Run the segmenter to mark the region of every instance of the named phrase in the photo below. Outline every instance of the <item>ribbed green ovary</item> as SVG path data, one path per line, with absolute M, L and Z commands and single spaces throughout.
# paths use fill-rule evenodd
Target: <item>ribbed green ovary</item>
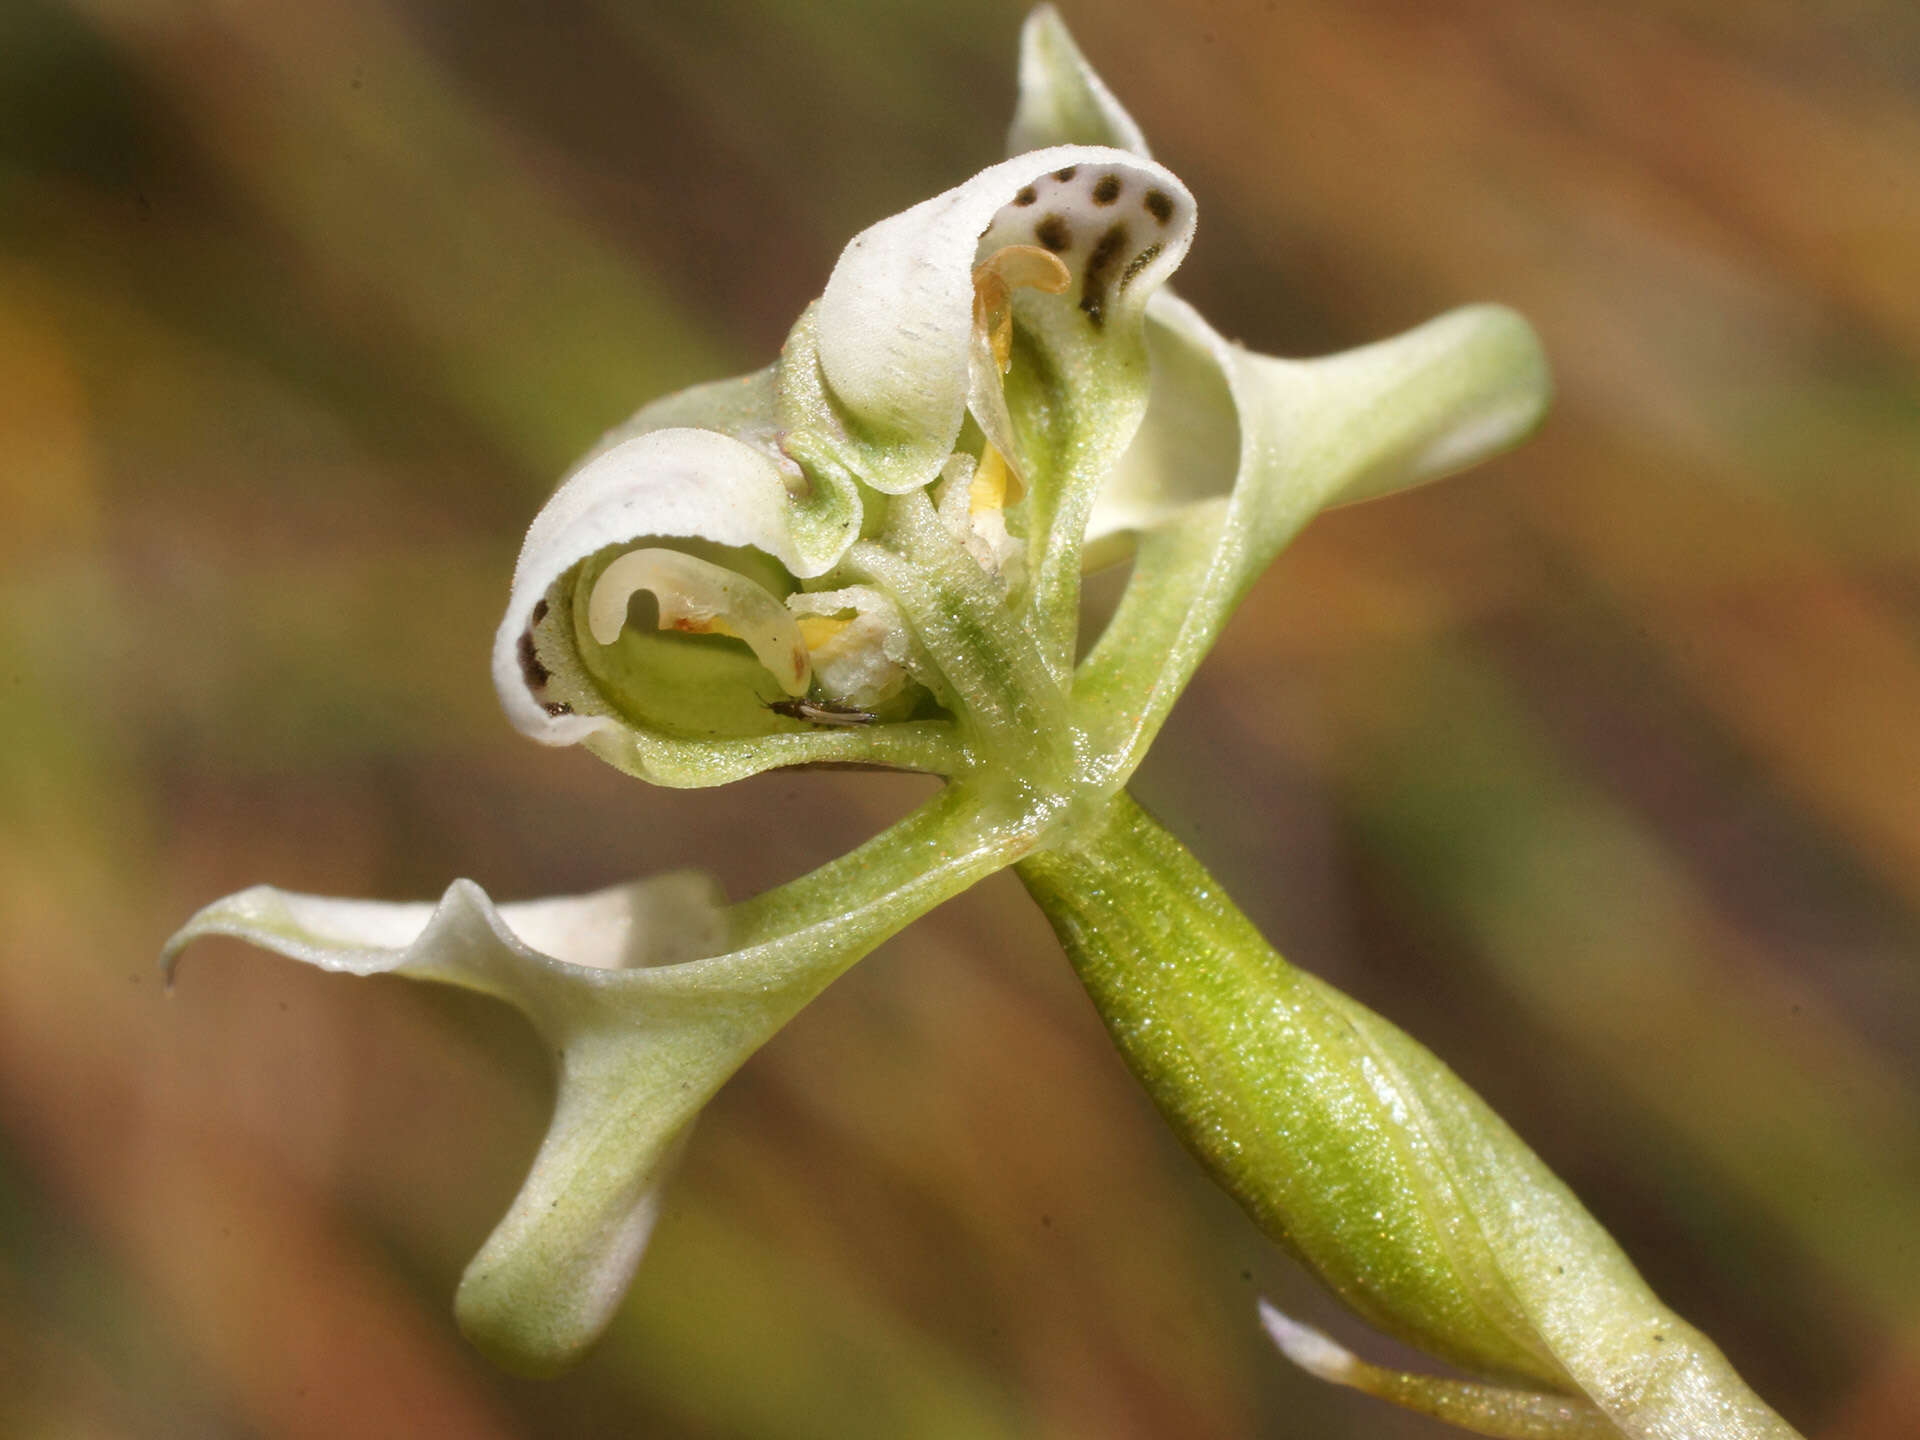
M 1024 858 L 1017 870 L 1048 916 L 1123 1055 L 1183 1142 L 1262 1227 L 1372 1325 L 1491 1382 L 1491 1387 L 1380 1371 L 1357 1361 L 1326 1377 L 1493 1435 L 1789 1440 L 1795 1432 L 1748 1390 L 1714 1346 L 1659 1302 L 1614 1242 L 1528 1147 L 1444 1064 L 1393 1025 L 1277 955 L 1186 849 L 1121 792 L 1054 846 Z
M 1036 854 L 1018 869 L 1043 908 L 1124 1055 L 1184 1142 L 1269 1235 L 1312 1267 L 1350 1307 L 1381 1329 L 1477 1372 L 1558 1388 L 1567 1378 L 1528 1338 L 1528 1326 L 1509 1292 L 1469 1293 L 1460 1280 L 1492 1273 L 1479 1235 L 1426 1203 L 1422 1181 L 1434 1165 L 1361 1026 L 1392 1027 L 1277 955 L 1191 854 L 1122 793 L 1101 830 L 1070 848 Z

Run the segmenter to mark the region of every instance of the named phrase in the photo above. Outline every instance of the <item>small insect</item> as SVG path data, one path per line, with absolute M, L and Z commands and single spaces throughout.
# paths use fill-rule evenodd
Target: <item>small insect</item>
M 784 698 L 764 703 L 768 709 L 785 717 L 818 725 L 847 726 L 875 724 L 879 717 L 872 712 L 804 698 Z

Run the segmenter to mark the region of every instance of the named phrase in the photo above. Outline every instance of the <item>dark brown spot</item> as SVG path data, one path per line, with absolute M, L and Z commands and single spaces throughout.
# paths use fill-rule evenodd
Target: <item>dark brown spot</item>
M 548 601 L 543 597 L 536 601 L 531 614 L 531 624 L 537 625 L 543 622 L 549 611 Z
M 1096 327 L 1103 325 L 1111 269 L 1128 245 L 1128 232 L 1125 224 L 1119 223 L 1108 228 L 1101 236 L 1087 262 L 1080 307 Z
M 1164 225 L 1170 221 L 1174 212 L 1174 202 L 1166 192 L 1158 189 L 1150 189 L 1143 198 L 1143 206 L 1159 224 Z
M 1053 173 L 1056 181 L 1065 182 L 1071 181 L 1077 173 L 1077 166 L 1070 166 Z
M 1071 230 L 1064 218 L 1056 214 L 1050 214 L 1043 218 L 1035 228 L 1035 236 L 1044 247 L 1056 253 L 1067 251 L 1073 243 Z
M 1016 195 L 1013 202 L 1017 206 L 1025 207 L 1034 204 L 1037 199 L 1037 192 L 1033 186 L 1029 185 L 1022 188 Z
M 1129 261 L 1119 281 L 1118 289 L 1123 293 L 1142 270 L 1146 268 L 1162 252 L 1163 246 L 1157 242 L 1143 249 Z
M 1103 206 L 1112 204 L 1120 197 L 1122 182 L 1118 176 L 1110 173 L 1102 177 L 1096 184 L 1091 193 L 1094 203 Z
M 524 680 L 531 691 L 538 691 L 544 688 L 551 678 L 550 672 L 539 659 L 531 630 L 523 631 L 518 641 L 517 656 Z
M 573 713 L 571 705 L 565 702 L 547 702 L 543 707 L 548 715 L 556 718 L 565 715 Z

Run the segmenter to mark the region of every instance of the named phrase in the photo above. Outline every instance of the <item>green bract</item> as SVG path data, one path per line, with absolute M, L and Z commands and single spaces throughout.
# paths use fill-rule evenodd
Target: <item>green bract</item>
M 1496 1436 L 1790 1436 L 1706 1340 L 1665 1310 L 1602 1230 L 1515 1136 L 1433 1056 L 1382 1019 L 1280 960 L 1193 858 L 1130 801 L 1123 787 L 1235 605 L 1276 553 L 1318 510 L 1438 477 L 1513 444 L 1541 418 L 1550 384 L 1534 333 L 1507 309 L 1469 306 L 1383 343 L 1315 362 L 1262 357 L 1224 339 L 1164 285 L 1192 242 L 1196 208 L 1046 8 L 1026 24 L 1012 158 L 854 238 L 770 369 L 652 403 L 607 437 L 568 477 L 529 528 L 495 647 L 494 677 L 512 722 L 546 744 L 583 744 L 622 770 L 667 785 L 709 785 L 778 766 L 827 761 L 896 765 L 946 777 L 935 799 L 848 856 L 768 894 L 727 906 L 704 881 L 676 875 L 587 897 L 497 908 L 463 880 L 436 907 L 322 900 L 258 888 L 207 907 L 167 948 L 219 932 L 337 971 L 403 973 L 477 988 L 521 1007 L 561 1060 L 554 1125 L 517 1202 L 467 1272 L 456 1306 L 466 1332 L 508 1366 L 545 1373 L 576 1359 L 608 1319 L 642 1250 L 660 1177 L 700 1106 L 739 1064 L 850 963 L 940 901 L 1012 864 L 1044 908 L 1125 1057 L 1188 1146 L 1261 1225 L 1369 1322 L 1475 1375 L 1460 1381 L 1384 1372 L 1271 1311 L 1266 1320 L 1285 1353 L 1313 1372 Z M 1134 567 L 1114 619 L 1076 665 L 1082 569 L 1131 553 Z

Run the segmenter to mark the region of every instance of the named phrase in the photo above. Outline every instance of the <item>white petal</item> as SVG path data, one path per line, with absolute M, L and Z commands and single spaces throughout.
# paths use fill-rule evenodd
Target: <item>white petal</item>
M 1019 67 L 1019 99 L 1008 137 L 1007 151 L 1012 155 L 1060 144 L 1104 145 L 1126 150 L 1147 159 L 1151 157 L 1140 128 L 1088 64 L 1053 5 L 1045 4 L 1032 11 L 1023 27 Z
M 1123 150 L 1063 145 L 1006 160 L 943 194 L 865 230 L 843 252 L 818 306 L 819 362 L 836 400 L 889 451 L 865 480 L 886 492 L 899 493 L 929 484 L 949 456 L 966 416 L 974 297 L 973 266 L 1006 245 L 1044 245 L 1066 261 L 1073 281 L 1061 303 L 1078 308 L 1093 329 L 1135 315 L 1184 256 L 1193 235 L 1195 209 L 1187 187 L 1161 166 Z
M 1289 413 L 1299 418 L 1284 448 L 1303 472 L 1314 476 L 1322 506 L 1355 503 L 1431 481 L 1477 464 L 1524 439 L 1543 419 L 1553 394 L 1549 370 L 1538 338 L 1526 320 L 1506 307 L 1481 303 L 1449 312 L 1396 337 L 1307 363 L 1249 357 L 1241 389 L 1250 397 L 1263 397 L 1276 417 Z
M 617 723 L 599 716 L 549 715 L 522 662 L 522 645 L 536 609 L 555 581 L 602 549 L 652 538 L 700 538 L 723 545 L 754 548 L 774 557 L 794 575 L 806 578 L 824 572 L 858 533 L 858 514 L 840 515 L 829 529 L 797 524 L 792 491 L 804 484 L 797 469 L 785 471 L 766 450 L 711 430 L 677 427 L 641 433 L 598 451 L 564 482 L 533 521 L 519 558 L 507 610 L 496 635 L 493 660 L 494 681 L 510 719 L 524 733 L 550 744 L 574 744 Z

